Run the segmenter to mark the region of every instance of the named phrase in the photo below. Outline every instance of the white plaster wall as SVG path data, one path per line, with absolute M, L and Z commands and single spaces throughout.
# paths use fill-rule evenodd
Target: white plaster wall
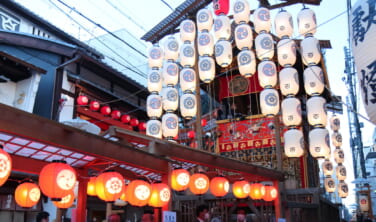
M 0 103 L 10 106 L 13 106 L 13 102 L 15 97 L 16 87 L 16 83 L 9 81 L 5 83 L 0 83 Z
M 18 108 L 25 111 L 32 113 L 34 108 L 35 100 L 36 95 L 41 76 L 40 74 L 34 73 L 30 78 L 17 82 L 16 87 L 14 102 L 14 107 Z

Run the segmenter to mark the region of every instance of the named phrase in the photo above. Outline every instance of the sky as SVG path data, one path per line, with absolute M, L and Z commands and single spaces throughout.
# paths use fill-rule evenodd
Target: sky
M 146 53 L 150 43 L 143 42 L 139 42 L 140 37 L 173 11 L 161 0 L 102 0 L 98 1 L 88 0 L 15 0 L 19 3 L 66 32 L 79 39 L 86 42 L 90 45 L 100 45 L 97 40 L 93 40 L 94 37 L 100 36 L 105 43 L 108 39 L 106 31 L 84 19 L 75 10 L 81 13 L 110 31 L 114 32 L 123 38 L 125 38 L 133 45 L 136 43 L 141 52 Z M 321 5 L 317 6 L 306 5 L 310 8 L 315 11 L 318 24 L 319 25 L 315 37 L 319 39 L 331 41 L 332 49 L 326 49 L 325 56 L 330 87 L 333 94 L 342 96 L 342 101 L 346 101 L 345 99 L 347 92 L 345 84 L 342 80 L 344 73 L 344 45 L 348 47 L 346 1 L 322 0 Z M 132 58 L 135 52 L 126 47 L 125 44 L 119 41 L 115 41 L 110 44 L 110 48 L 116 48 L 116 51 L 120 53 L 122 58 L 117 61 L 121 63 L 125 60 L 131 60 L 131 64 L 126 64 L 135 69 L 146 70 L 147 64 L 147 58 L 143 60 Z M 352 190 L 355 186 L 351 182 L 354 180 L 351 174 L 353 168 L 351 154 L 349 147 L 349 133 L 347 127 L 347 112 L 344 106 L 344 114 L 341 118 L 342 126 L 341 132 L 344 139 L 343 148 L 346 152 L 345 165 L 350 175 L 346 181 Z M 366 121 L 360 119 L 365 125 L 363 132 L 363 141 L 364 145 L 372 145 L 371 138 L 374 126 Z M 292 14 L 294 19 L 295 35 L 297 38 L 297 23 L 296 18 L 298 13 L 303 6 L 300 4 L 284 8 Z M 142 84 L 146 84 L 146 79 L 140 75 L 131 72 L 131 77 Z M 173 8 L 175 8 L 183 2 L 182 0 L 163 0 Z M 345 205 L 349 205 L 355 202 L 354 196 L 352 195 L 344 200 Z M 109 48 L 102 45 L 101 48 L 106 56 L 114 53 Z M 258 2 L 255 0 L 249 0 L 250 8 L 254 9 L 258 7 Z M 117 66 L 119 70 L 126 73 L 128 68 Z M 107 59 L 110 64 L 116 67 L 117 63 L 110 59 Z M 271 13 L 273 19 L 278 10 L 273 10 Z M 278 0 L 269 0 L 272 4 L 281 2 Z M 62 3 L 64 3 L 72 7 L 71 10 Z

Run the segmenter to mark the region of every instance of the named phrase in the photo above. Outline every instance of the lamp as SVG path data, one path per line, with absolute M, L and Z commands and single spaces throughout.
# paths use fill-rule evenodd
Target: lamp
M 207 192 L 209 188 L 209 179 L 205 174 L 201 173 L 196 173 L 190 176 L 189 188 L 192 193 L 196 195 L 201 195 Z
M 243 49 L 237 56 L 237 59 L 238 67 L 240 74 L 245 77 L 249 77 L 253 76 L 256 70 L 256 60 L 253 51 L 247 49 Z
M 175 85 L 178 83 L 179 73 L 179 69 L 178 65 L 174 62 L 170 61 L 168 61 L 164 63 L 162 71 L 163 83 L 164 85 L 173 87 Z
M 243 23 L 247 23 L 249 22 L 250 12 L 249 4 L 247 0 L 236 0 L 234 4 L 233 3 L 234 21 L 238 24 Z
M 148 121 L 147 122 L 146 131 L 146 135 L 155 137 L 156 138 L 162 138 L 162 123 L 158 120 L 150 120 Z
M 122 194 L 124 186 L 124 179 L 122 175 L 117 172 L 111 171 L 107 171 L 102 173 L 97 177 L 95 181 L 96 193 L 99 198 L 107 202 L 112 202 L 119 198 Z
M 188 188 L 190 179 L 190 175 L 188 171 L 184 169 L 180 168 L 172 171 L 171 176 L 171 188 L 174 190 L 178 191 L 182 191 Z
M 290 13 L 285 10 L 282 10 L 276 14 L 274 22 L 275 24 L 275 31 L 277 36 L 282 39 L 291 37 L 293 33 L 293 22 L 291 13 Z
M 322 69 L 318 66 L 314 65 L 312 66 L 308 66 L 304 71 L 304 75 L 303 73 L 304 79 L 304 87 L 307 94 L 311 96 L 314 95 L 319 95 L 323 93 L 325 87 L 324 82 L 324 75 Z
M 217 177 L 212 178 L 210 182 L 210 191 L 214 196 L 218 197 L 222 197 L 226 195 L 228 193 L 229 189 L 229 182 L 225 177 L 221 176 L 217 176 Z
M 298 31 L 300 35 L 307 36 L 314 35 L 316 32 L 317 25 L 316 18 L 314 11 L 308 8 L 303 8 L 298 14 L 297 18 L 298 24 Z
M 188 42 L 193 42 L 196 36 L 196 28 L 195 24 L 192 20 L 188 19 L 184 19 L 180 24 L 180 37 L 181 41 L 185 43 L 185 42 L 190 41 Z
M 32 207 L 36 204 L 37 204 L 40 198 L 40 190 L 38 186 L 34 183 L 26 182 L 18 185 L 15 191 L 15 200 L 18 205 L 22 207 Z
M 141 180 L 132 180 L 128 185 L 126 192 L 127 199 L 130 204 L 134 206 L 138 206 L 141 207 L 147 205 L 149 202 L 150 197 L 151 193 L 151 187 L 149 183 L 145 181 Z
M 295 95 L 298 93 L 299 89 L 299 80 L 298 73 L 296 69 L 292 67 L 284 67 L 279 73 L 279 78 L 280 88 L 282 95 L 287 96 L 291 95 Z
M 261 8 L 256 9 L 253 14 L 254 21 L 254 27 L 256 32 L 260 34 L 260 33 L 265 32 L 270 32 L 271 26 L 270 13 L 268 9 L 263 7 L 259 7 Z
M 162 87 L 162 77 L 161 70 L 157 69 L 149 69 L 148 76 L 148 84 L 147 82 L 148 91 L 151 93 L 158 93 L 161 91 Z
M 288 97 L 283 100 L 281 104 L 282 116 L 282 120 L 284 125 L 290 127 L 298 126 L 300 125 L 302 121 L 301 110 L 301 105 L 300 100 L 294 97 Z
M 196 87 L 196 74 L 195 70 L 191 68 L 185 67 L 180 72 L 180 86 L 181 90 L 185 93 L 194 92 Z
M 295 129 L 288 129 L 284 134 L 284 147 L 285 155 L 288 157 L 301 157 L 304 153 L 304 142 L 303 135 L 302 131 Z
M 211 11 L 207 9 L 203 8 L 198 11 L 196 17 L 197 29 L 201 32 L 205 31 L 209 32 L 212 28 L 213 22 L 213 16 Z
M 196 97 L 195 95 L 190 93 L 185 93 L 187 94 L 183 94 L 180 99 L 180 112 L 182 117 L 186 119 L 191 119 L 196 116 L 197 112 L 197 104 Z
M 147 106 L 146 108 L 148 117 L 153 118 L 159 118 L 162 114 L 162 98 L 160 95 L 156 94 L 150 94 L 147 98 Z
M 249 196 L 250 192 L 250 185 L 247 181 L 243 180 L 239 181 L 237 181 L 233 183 L 232 187 L 232 191 L 235 197 L 240 199 L 247 198 Z

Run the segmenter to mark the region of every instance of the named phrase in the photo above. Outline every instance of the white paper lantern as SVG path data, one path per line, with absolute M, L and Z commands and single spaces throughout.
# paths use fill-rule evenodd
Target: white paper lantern
M 344 153 L 343 149 L 342 149 L 338 147 L 334 150 L 333 155 L 334 159 L 337 164 L 342 164 L 344 161 Z
M 245 77 L 250 77 L 255 73 L 256 69 L 256 60 L 253 51 L 249 50 L 242 50 L 237 56 L 238 69 L 239 69 L 240 74 L 244 76 Z
M 180 35 L 181 41 L 185 43 L 186 41 L 193 42 L 195 38 L 196 32 L 196 27 L 194 21 L 193 21 L 189 19 L 185 19 L 187 20 L 183 20 L 180 24 Z
M 275 115 L 279 112 L 280 107 L 279 102 L 279 95 L 277 90 L 268 88 L 261 91 L 260 95 L 260 99 L 261 107 L 262 114 L 268 117 L 271 117 Z
M 196 59 L 196 55 L 195 48 L 193 43 L 184 43 L 180 49 L 180 64 L 184 67 L 193 67 L 195 64 Z
M 147 98 L 147 114 L 149 118 L 159 118 L 162 114 L 162 98 L 160 95 L 156 94 L 150 94 Z
M 331 176 L 333 174 L 334 168 L 332 162 L 330 160 L 326 159 L 322 164 L 322 169 L 325 176 Z
M 333 115 L 332 117 L 331 115 L 330 122 L 330 126 L 333 131 L 338 131 L 340 128 L 340 120 L 339 116 Z
M 236 45 L 239 50 L 246 49 L 251 49 L 253 44 L 253 37 L 251 28 L 248 23 L 244 23 L 244 24 L 237 25 L 234 32 L 235 41 Z
M 295 95 L 298 93 L 299 89 L 299 80 L 298 73 L 296 69 L 292 67 L 284 67 L 279 73 L 279 78 L 280 88 L 282 95 L 287 96 L 291 95 Z
M 214 39 L 211 33 L 205 32 L 200 32 L 198 35 L 197 42 L 198 52 L 200 56 L 212 56 L 214 52 Z
M 178 134 L 179 125 L 178 122 L 178 116 L 175 114 L 171 113 L 167 113 L 162 116 L 162 133 L 165 138 L 170 139 L 171 139 L 177 136 Z
M 191 92 L 195 91 L 196 85 L 196 73 L 194 69 L 190 68 L 183 68 L 180 72 L 180 86 L 182 91 L 186 93 L 187 92 Z
M 150 68 L 161 68 L 163 64 L 163 56 L 164 56 L 162 48 L 157 44 L 155 44 L 149 49 L 148 54 L 148 63 Z
M 359 205 L 361 212 L 368 212 L 369 210 L 369 200 L 367 195 L 360 195 L 359 198 Z
M 275 24 L 275 31 L 277 36 L 282 39 L 291 37 L 293 33 L 293 22 L 292 15 L 288 12 L 284 10 L 281 11 L 276 14 L 274 22 Z
M 196 116 L 197 112 L 197 105 L 196 96 L 193 94 L 183 94 L 180 99 L 180 110 L 181 116 L 185 118 L 186 119 L 191 119 Z
M 301 41 L 301 46 L 300 44 L 301 49 L 302 59 L 303 63 L 308 66 L 309 65 L 316 65 L 320 62 L 321 58 L 321 53 L 319 41 L 314 37 L 307 37 Z
M 236 0 L 233 6 L 234 15 L 234 20 L 237 24 L 244 23 L 248 23 L 249 21 L 250 15 L 250 11 L 249 4 L 247 0 Z
M 164 63 L 163 68 L 162 74 L 163 80 L 164 85 L 169 86 L 173 86 L 177 84 L 179 79 L 179 66 L 174 62 L 169 61 Z
M 274 62 L 269 60 L 266 60 L 259 63 L 257 68 L 258 72 L 258 78 L 260 86 L 264 88 L 270 88 L 274 87 L 277 83 L 278 79 L 277 75 L 277 71 L 276 66 Z
M 325 105 L 326 104 L 326 100 L 322 97 L 318 96 L 316 96 L 309 98 L 307 101 L 307 111 L 308 121 L 310 125 L 315 126 L 326 126 L 327 122 L 327 117 Z
M 295 129 L 290 129 L 284 133 L 284 147 L 285 155 L 288 157 L 301 157 L 304 153 L 304 142 L 303 135 L 302 131 Z
M 282 116 L 283 124 L 286 126 L 291 127 L 298 126 L 300 125 L 302 121 L 301 110 L 301 104 L 300 100 L 294 97 L 289 97 L 291 98 L 285 98 L 282 102 L 281 106 L 282 112 Z
M 337 132 L 335 132 L 332 134 L 332 138 L 331 136 L 333 146 L 338 147 L 342 146 L 342 137 L 341 133 Z
M 213 16 L 211 11 L 207 9 L 203 8 L 205 9 L 200 9 L 197 13 L 196 20 L 197 24 L 197 28 L 200 32 L 205 31 L 209 32 L 212 28 L 213 22 Z
M 324 184 L 326 192 L 331 193 L 335 192 L 336 185 L 335 187 L 335 181 L 334 179 L 330 177 L 326 177 L 324 181 Z
M 158 138 L 162 138 L 162 123 L 158 120 L 150 120 L 147 122 L 146 131 L 146 135 L 152 136 Z
M 161 70 L 157 69 L 150 69 L 148 73 L 148 91 L 151 93 L 156 92 L 154 93 L 158 93 L 161 91 L 162 87 L 162 79 Z
M 230 38 L 231 34 L 231 24 L 230 20 L 226 15 L 222 14 L 221 14 L 214 19 L 214 26 L 215 36 L 217 40 L 227 40 Z
M 346 180 L 347 176 L 347 174 L 346 167 L 342 165 L 337 165 L 336 170 L 336 176 L 338 180 Z
M 330 156 L 329 134 L 329 131 L 324 128 L 314 128 L 316 129 L 312 129 L 309 133 L 309 149 L 312 156 L 312 157 L 317 158 L 327 158 L 327 160 Z
M 198 66 L 199 70 L 199 74 L 200 80 L 206 83 L 209 83 L 214 79 L 215 75 L 215 62 L 213 58 L 212 57 L 204 56 L 203 57 L 199 57 L 199 62 Z
M 297 18 L 298 24 L 298 28 L 299 34 L 305 36 L 314 35 L 316 32 L 317 25 L 316 18 L 314 11 L 308 8 L 303 8 L 298 14 Z
M 233 55 L 232 54 L 232 47 L 230 42 L 225 40 L 219 40 L 215 45 L 215 56 L 217 64 L 221 66 L 221 67 L 225 67 L 229 66 L 232 62 Z
M 323 93 L 325 87 L 324 82 L 324 75 L 322 69 L 318 66 L 308 66 L 304 71 L 304 84 L 305 90 L 308 95 L 319 95 Z
M 179 53 L 179 43 L 173 35 L 172 35 L 168 37 L 164 44 L 164 59 L 166 60 L 170 60 L 175 61 L 178 59 Z
M 266 32 L 270 32 L 271 26 L 271 24 L 270 13 L 268 9 L 263 7 L 259 7 L 261 8 L 256 9 L 253 14 L 254 22 L 254 26 L 255 30 L 257 33 Z
M 255 45 L 257 58 L 260 60 L 270 60 L 273 58 L 274 54 L 274 43 L 273 39 L 271 35 L 267 33 L 263 33 L 258 35 L 257 36 L 255 39 Z
M 338 184 L 338 196 L 341 198 L 346 198 L 348 195 L 349 191 L 347 183 L 343 182 L 345 181 L 340 181 Z
M 294 40 L 290 39 L 283 39 L 279 41 L 277 45 L 277 52 L 278 62 L 281 66 L 285 67 L 288 66 L 292 66 L 295 64 L 296 60 L 296 45 Z
M 163 110 L 170 112 L 177 110 L 178 106 L 178 92 L 176 88 L 171 87 L 167 87 L 162 89 L 162 100 Z

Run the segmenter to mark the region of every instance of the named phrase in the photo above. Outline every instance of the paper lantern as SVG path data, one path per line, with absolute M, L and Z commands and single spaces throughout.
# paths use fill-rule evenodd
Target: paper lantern
M 249 22 L 250 12 L 249 4 L 247 0 L 236 0 L 233 6 L 233 10 L 234 14 L 233 13 L 234 21 L 238 24 L 243 23 L 247 23 Z
M 187 132 L 187 136 L 188 138 L 193 139 L 195 136 L 195 131 L 191 130 Z
M 121 112 L 118 110 L 113 110 L 111 113 L 111 118 L 117 120 L 121 118 Z
M 138 129 L 141 131 L 145 131 L 147 126 L 145 122 L 140 122 L 138 125 Z
M 94 111 L 98 111 L 100 109 L 100 105 L 98 101 L 91 101 L 90 104 L 90 110 Z
M 231 23 L 229 18 L 225 15 L 218 15 L 214 20 L 214 28 L 215 36 L 217 40 L 229 40 L 229 39 L 231 35 Z
M 329 119 L 331 129 L 334 131 L 338 131 L 340 128 L 340 120 L 339 116 L 333 115 L 332 117 L 331 115 L 330 121 Z
M 32 207 L 37 204 L 40 198 L 41 193 L 39 188 L 36 184 L 28 182 L 26 182 L 19 185 L 18 185 L 15 191 L 15 200 L 18 205 L 22 207 Z
M 156 94 L 150 94 L 147 98 L 147 114 L 149 118 L 159 118 L 162 114 L 162 98 L 160 95 Z
M 63 197 L 67 195 L 73 189 L 76 182 L 76 174 L 75 170 L 64 161 L 60 160 L 54 160 L 53 162 L 48 164 L 43 167 L 39 175 L 39 184 L 40 188 L 44 195 L 48 196 L 53 200 L 59 200 Z
M 103 108 L 102 106 L 100 110 L 101 114 L 102 114 L 106 116 L 111 114 L 111 108 L 108 106 L 103 106 Z
M 146 205 L 150 202 L 149 201 L 151 194 L 151 188 L 150 184 L 145 181 L 141 180 L 132 180 L 128 185 L 126 193 L 127 199 L 128 201 L 131 205 L 141 207 Z
M 292 95 L 296 95 L 299 91 L 299 80 L 298 73 L 296 69 L 292 67 L 286 67 L 282 69 L 279 74 L 279 78 L 280 88 L 282 95 L 287 96 Z
M 161 183 L 155 183 L 151 185 L 151 192 L 149 201 L 148 205 L 152 206 L 153 207 L 163 207 L 167 205 L 170 200 L 171 196 L 171 192 L 170 189 L 167 184 Z
M 284 10 L 280 10 L 275 17 L 274 24 L 275 22 L 275 31 L 277 36 L 282 39 L 291 37 L 293 33 L 293 22 L 292 15 L 288 12 Z
M 263 89 L 260 94 L 260 98 L 261 108 L 262 114 L 268 117 L 271 117 L 277 114 L 279 111 L 280 106 L 279 105 L 279 98 L 278 91 L 274 89 Z
M 265 186 L 263 184 L 259 183 L 253 183 L 252 185 L 251 183 L 250 190 L 250 197 L 254 200 L 258 200 L 262 199 L 265 194 Z
M 0 170 L 0 186 L 2 186 L 7 180 L 11 172 L 12 168 L 12 160 L 10 156 L 7 152 L 3 150 L 3 146 L 0 144 L 0 161 L 1 165 Z
M 229 41 L 221 40 L 215 44 L 215 56 L 217 64 L 221 66 L 222 67 L 228 67 L 232 62 L 233 55 L 232 54 L 232 47 L 230 42 Z
M 162 116 L 162 132 L 163 136 L 167 138 L 167 139 L 171 139 L 178 135 L 178 128 L 179 130 L 178 123 L 178 118 L 176 114 L 171 113 L 167 113 Z
M 207 120 L 205 119 L 201 119 L 201 126 L 204 127 L 207 125 Z
M 346 167 L 342 165 L 337 165 L 336 170 L 336 176 L 338 180 L 346 180 L 347 176 L 347 174 Z
M 214 40 L 212 34 L 208 32 L 200 32 L 198 35 L 197 42 L 198 52 L 200 56 L 212 56 L 214 52 Z
M 240 199 L 247 198 L 249 196 L 250 192 L 250 185 L 247 181 L 243 180 L 239 181 L 237 181 L 233 183 L 232 187 L 232 191 L 235 197 Z
M 212 178 L 210 181 L 210 191 L 214 196 L 218 197 L 222 197 L 226 195 L 228 193 L 229 189 L 229 182 L 225 177 L 221 176 L 219 176 Z
M 148 84 L 147 82 L 148 91 L 151 93 L 158 93 L 161 91 L 162 87 L 162 75 L 160 70 L 158 69 L 150 69 L 148 73 Z
M 258 35 L 257 36 L 255 39 L 255 46 L 257 58 L 260 60 L 272 60 L 272 59 L 274 55 L 274 43 L 273 39 L 271 35 L 267 33 L 263 33 Z
M 317 158 L 329 158 L 330 156 L 329 134 L 329 131 L 324 128 L 315 128 L 309 132 L 309 149 L 312 156 L 312 157 Z
M 182 42 L 186 43 L 186 41 L 193 42 L 196 36 L 196 27 L 194 21 L 193 21 L 189 19 L 185 19 L 187 20 L 183 20 L 180 24 L 180 37 Z
M 245 77 L 250 77 L 255 74 L 256 68 L 256 60 L 253 51 L 249 50 L 243 50 L 238 54 L 237 58 L 238 66 L 240 74 L 244 76 Z
M 190 177 L 189 188 L 192 193 L 196 195 L 201 195 L 207 192 L 209 188 L 209 179 L 205 174 L 199 173 L 195 173 L 197 174 L 194 174 Z
M 348 195 L 349 191 L 347 183 L 343 182 L 345 181 L 340 181 L 338 184 L 338 196 L 341 198 L 346 198 Z
M 123 191 L 121 195 L 118 200 L 121 200 L 125 202 L 127 201 L 126 190 L 127 192 L 128 185 L 125 184 L 123 188 Z
M 300 125 L 302 121 L 301 110 L 301 105 L 300 100 L 294 97 L 288 97 L 283 100 L 281 104 L 282 116 L 283 124 L 286 126 L 291 127 L 298 126 Z
M 295 64 L 296 60 L 296 44 L 294 40 L 290 39 L 283 39 L 279 41 L 277 45 L 277 51 L 278 63 L 283 67 L 289 66 L 293 66 Z
M 133 127 L 137 127 L 139 124 L 139 120 L 136 118 L 131 118 L 130 123 L 131 126 Z
M 337 164 L 340 164 L 344 162 L 344 153 L 343 149 L 342 149 L 338 147 L 334 150 L 333 155 L 334 159 Z
M 323 97 L 317 96 L 316 96 L 309 98 L 307 101 L 307 115 L 309 124 L 313 126 L 323 126 L 325 127 L 327 123 L 327 117 L 325 105 L 326 105 L 326 101 Z
M 65 209 L 69 208 L 73 205 L 74 201 L 75 198 L 74 193 L 72 190 L 70 193 L 65 196 L 59 201 L 52 201 L 52 202 L 56 207 L 61 209 Z
M 130 115 L 126 114 L 124 114 L 123 116 L 122 114 L 120 121 L 121 119 L 121 122 L 126 124 L 130 122 L 131 118 Z
M 318 66 L 308 66 L 304 71 L 304 87 L 307 94 L 312 96 L 313 95 L 319 95 L 323 93 L 325 87 L 324 82 L 324 75 L 322 69 Z
M 98 195 L 96 193 L 95 183 L 96 177 L 90 177 L 90 178 L 87 184 L 87 195 L 94 196 Z
M 179 72 L 179 68 L 177 64 L 174 62 L 165 62 L 163 66 L 162 76 L 163 78 L 163 84 L 167 86 L 171 86 L 172 87 L 178 83 Z
M 231 1 L 227 0 L 213 0 L 213 6 L 214 12 L 216 15 L 227 14 L 229 11 L 229 6 L 230 8 L 229 3 Z
M 271 26 L 270 13 L 268 9 L 263 7 L 259 7 L 261 8 L 256 9 L 253 14 L 254 22 L 253 20 L 255 31 L 259 34 L 263 32 L 270 32 Z
M 84 95 L 80 95 L 77 99 L 77 104 L 81 106 L 83 106 L 87 105 L 89 101 L 88 97 Z
M 175 61 L 178 59 L 179 53 L 179 44 L 175 37 L 172 35 L 170 35 L 167 39 L 164 44 L 164 59 L 168 61 Z
M 180 64 L 184 67 L 193 67 L 195 64 L 196 59 L 196 55 L 195 48 L 193 43 L 184 43 L 180 49 Z
M 122 194 L 124 186 L 124 179 L 122 175 L 117 172 L 111 171 L 101 173 L 95 180 L 96 193 L 99 198 L 107 202 L 112 202 L 119 198 Z
M 182 117 L 186 119 L 191 119 L 196 116 L 197 112 L 197 105 L 196 96 L 193 94 L 183 94 L 180 99 L 180 112 Z
M 196 73 L 194 69 L 185 67 L 187 68 L 183 68 L 180 72 L 180 87 L 184 94 L 185 93 L 191 93 L 195 91 L 196 85 Z
M 335 181 L 334 179 L 330 177 L 326 177 L 324 180 L 324 185 L 326 192 L 331 193 L 335 192 L 336 187 L 335 185 Z
M 198 66 L 199 70 L 199 74 L 200 80 L 204 82 L 205 83 L 209 83 L 214 79 L 215 75 L 215 63 L 213 58 L 211 57 L 205 56 L 203 57 L 199 57 L 199 62 Z
M 213 21 L 213 16 L 211 11 L 205 8 L 202 9 L 201 9 L 197 12 L 196 19 L 197 27 L 198 31 L 202 32 L 204 31 L 208 32 L 212 29 Z
M 369 210 L 369 204 L 368 195 L 359 195 L 359 203 L 360 211 L 363 212 L 368 212 Z
M 304 140 L 302 131 L 295 129 L 289 129 L 291 130 L 287 130 L 284 134 L 284 148 L 285 154 L 286 156 L 291 158 L 294 157 L 301 157 L 304 153 Z
M 308 66 L 309 65 L 316 65 L 320 62 L 321 58 L 321 53 L 319 41 L 314 37 L 307 37 L 301 41 L 301 46 L 300 44 L 301 49 L 302 59 L 303 63 Z
M 265 186 L 265 193 L 262 199 L 267 202 L 275 200 L 278 196 L 278 192 L 276 188 L 273 186 Z
M 322 164 L 322 169 L 325 176 L 331 176 L 333 174 L 333 170 L 334 170 L 332 162 L 328 159 L 326 159 Z
M 258 72 L 258 78 L 260 86 L 264 88 L 270 88 L 274 87 L 277 83 L 278 78 L 277 77 L 277 72 L 275 63 L 272 61 L 267 60 L 259 63 L 257 68 Z
M 253 44 L 253 36 L 251 28 L 248 23 L 244 23 L 244 24 L 237 25 L 234 32 L 235 41 L 236 45 L 239 50 L 246 49 L 251 49 Z
M 333 146 L 338 147 L 342 146 L 342 137 L 341 133 L 337 132 L 335 132 L 332 134 L 332 138 L 331 136 Z
M 186 169 L 178 168 L 180 169 L 175 169 L 171 172 L 171 176 L 170 183 L 172 189 L 178 191 L 182 191 L 187 189 L 189 185 L 190 179 L 190 174 Z
M 161 68 L 163 64 L 163 51 L 161 47 L 157 44 L 155 44 L 149 49 L 148 56 L 148 63 L 150 68 Z
M 178 92 L 176 88 L 170 87 L 166 87 L 168 88 L 163 88 L 162 93 L 162 100 L 163 110 L 170 112 L 177 110 L 178 106 L 179 99 L 178 96 Z
M 156 138 L 162 138 L 162 125 L 160 121 L 158 120 L 150 120 L 147 122 L 146 131 L 146 135 L 155 137 Z
M 316 18 L 314 11 L 308 8 L 303 8 L 298 14 L 297 18 L 298 24 L 298 30 L 300 35 L 305 36 L 310 36 L 315 34 L 316 32 L 317 25 Z

